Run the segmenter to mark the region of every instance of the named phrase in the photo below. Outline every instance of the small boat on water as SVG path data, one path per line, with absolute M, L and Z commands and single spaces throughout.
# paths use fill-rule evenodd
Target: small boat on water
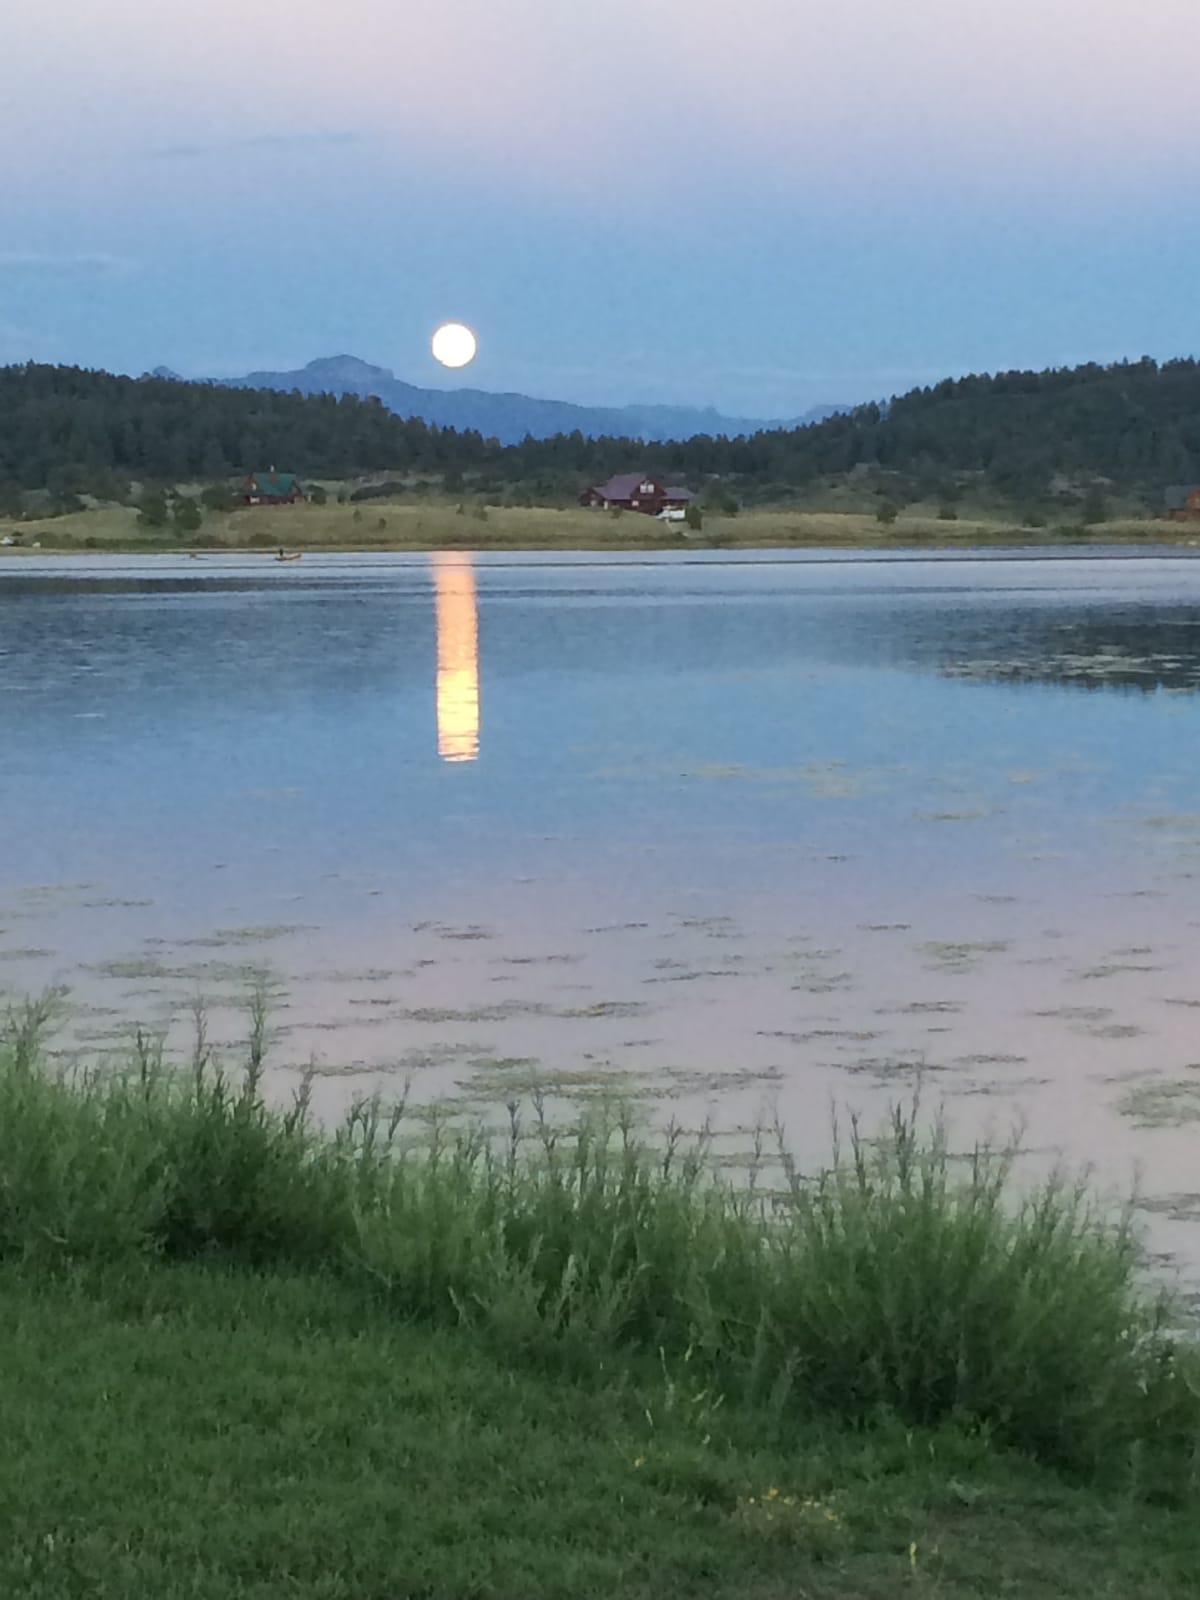
M 303 552 L 299 551 L 293 552 L 287 552 L 281 547 L 275 557 L 276 561 L 295 561 L 301 559 Z

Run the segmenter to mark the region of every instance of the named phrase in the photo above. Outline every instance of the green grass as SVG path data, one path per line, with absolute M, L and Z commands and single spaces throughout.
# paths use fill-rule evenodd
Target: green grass
M 45 549 L 184 553 L 197 549 L 257 551 L 269 560 L 278 548 L 364 550 L 463 548 L 478 550 L 702 549 L 707 546 L 756 548 L 826 546 L 895 548 L 913 544 L 940 546 L 1137 542 L 1182 544 L 1195 541 L 1185 525 L 1150 519 L 1107 523 L 1081 530 L 1030 530 L 1009 514 L 989 510 L 951 522 L 938 520 L 936 506 L 911 506 L 889 527 L 862 510 L 748 509 L 735 516 L 706 513 L 698 538 L 686 538 L 679 524 L 665 524 L 633 512 L 617 516 L 576 507 L 487 507 L 485 519 L 450 498 L 435 496 L 418 500 L 249 508 L 206 516 L 198 533 L 182 537 L 171 528 L 156 531 L 139 528 L 133 507 L 110 506 L 37 521 L 0 524 L 0 533 L 18 534 L 26 548 L 37 542 Z
M 768 1417 L 714 1405 L 686 1380 L 687 1370 L 625 1360 L 572 1381 L 500 1359 L 482 1336 L 398 1320 L 379 1298 L 330 1277 L 197 1264 L 52 1273 L 11 1263 L 0 1268 L 0 1393 L 6 1445 L 0 1456 L 0 1594 L 30 1600 L 587 1600 L 892 1600 L 896 1597 L 1164 1600 L 1191 1595 L 1200 1561 L 1200 1522 L 1190 1514 L 1080 1487 L 954 1428 L 938 1432 L 881 1425 L 858 1433 L 810 1420 L 779 1436 Z
M 1182 1483 L 1195 1475 L 1200 1408 L 1194 1347 L 1172 1334 L 1167 1305 L 1137 1288 L 1135 1243 L 1127 1227 L 1102 1224 L 1081 1192 L 1058 1178 L 1019 1200 L 1010 1195 L 1010 1158 L 985 1149 L 956 1164 L 939 1126 L 921 1134 L 916 1116 L 899 1110 L 873 1142 L 852 1127 L 850 1144 L 815 1181 L 797 1175 L 785 1147 L 765 1152 L 740 1184 L 723 1183 L 703 1141 L 644 1142 L 628 1109 L 594 1108 L 569 1127 L 554 1127 L 538 1104 L 528 1132 L 514 1101 L 506 1139 L 436 1117 L 425 1126 L 372 1102 L 358 1105 L 332 1136 L 311 1128 L 303 1094 L 288 1112 L 270 1110 L 259 1095 L 267 1033 L 264 996 L 256 996 L 246 1069 L 233 1078 L 211 1061 L 201 1016 L 192 1070 L 173 1073 L 145 1039 L 132 1069 L 53 1078 L 39 1069 L 40 1008 L 14 1018 L 0 1065 L 0 1258 L 61 1262 L 225 1256 L 254 1267 L 317 1269 L 372 1283 L 399 1315 L 483 1330 L 508 1351 L 575 1370 L 628 1350 L 688 1357 L 732 1401 L 770 1405 L 781 1415 L 826 1414 L 855 1425 L 885 1412 L 922 1427 L 960 1419 L 1046 1461 L 1098 1475 L 1135 1450 L 1151 1457 L 1155 1472 Z
M 383 1596 L 623 1596 L 1146 1595 L 1189 1594 L 1200 1555 L 1197 1509 L 1200 1378 L 1194 1345 L 1139 1286 L 1133 1240 L 1093 1216 L 1082 1194 L 1059 1181 L 1019 1200 L 1002 1153 L 952 1160 L 942 1134 L 899 1112 L 876 1141 L 854 1132 L 823 1178 L 804 1180 L 778 1149 L 727 1185 L 703 1143 L 642 1142 L 627 1112 L 598 1110 L 561 1129 L 535 1112 L 527 1134 L 514 1107 L 507 1138 L 363 1105 L 332 1135 L 261 1101 L 265 1015 L 256 1001 L 247 1064 L 232 1078 L 213 1064 L 200 1026 L 192 1069 L 175 1074 L 144 1039 L 127 1071 L 56 1079 L 39 1062 L 42 1007 L 13 1016 L 0 1056 L 0 1417 L 0 1594 L 54 1597 Z

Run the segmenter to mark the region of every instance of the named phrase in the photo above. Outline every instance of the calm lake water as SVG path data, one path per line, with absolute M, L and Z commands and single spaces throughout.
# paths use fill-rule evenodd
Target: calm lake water
M 272 984 L 278 1088 L 314 1064 L 317 1107 L 328 1116 L 379 1085 L 483 1110 L 538 1083 L 564 1097 L 612 1085 L 691 1125 L 711 1116 L 733 1163 L 753 1121 L 777 1109 L 805 1162 L 828 1154 L 831 1105 L 875 1113 L 919 1078 L 963 1141 L 1022 1119 L 1032 1159 L 1092 1163 L 1101 1182 L 1125 1191 L 1139 1174 L 1153 1249 L 1197 1272 L 1200 1242 L 1200 563 L 1176 552 L 1155 557 L 722 555 L 415 557 L 9 559 L 0 566 L 0 990 L 12 998 L 61 983 L 71 992 L 56 1048 L 88 1058 L 124 1050 L 137 1020 L 186 1049 L 192 1003 L 205 999 L 213 1037 L 231 1048 L 247 1029 L 240 1005 L 256 972 Z

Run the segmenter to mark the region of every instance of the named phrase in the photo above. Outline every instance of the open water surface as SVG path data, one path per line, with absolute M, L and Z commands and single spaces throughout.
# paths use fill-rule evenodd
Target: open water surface
M 918 1081 L 962 1141 L 1021 1122 L 1032 1160 L 1085 1162 L 1115 1191 L 1139 1181 L 1152 1247 L 1194 1274 L 1200 1263 L 1200 562 L 1176 551 L 1153 556 L 943 555 L 393 556 L 6 559 L 0 567 L 0 995 L 70 988 L 56 1049 L 88 1059 L 125 1054 L 138 1021 L 186 1052 L 192 1003 L 203 998 L 219 1046 L 245 1038 L 244 994 L 259 974 L 271 985 L 277 1088 L 315 1067 L 315 1104 L 327 1116 L 378 1086 L 483 1112 L 537 1084 L 558 1098 L 616 1089 L 692 1126 L 711 1116 L 733 1165 L 755 1120 L 779 1112 L 804 1162 L 827 1155 L 831 1104 L 874 1114 Z

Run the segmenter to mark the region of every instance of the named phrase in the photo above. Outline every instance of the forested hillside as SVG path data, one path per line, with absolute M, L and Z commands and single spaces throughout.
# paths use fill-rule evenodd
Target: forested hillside
M 56 495 L 85 493 L 120 499 L 131 482 L 215 481 L 272 465 L 313 477 L 344 477 L 387 470 L 439 472 L 473 467 L 488 453 L 479 434 L 444 434 L 419 420 L 403 420 L 369 398 L 298 395 L 195 384 L 154 377 L 135 379 L 75 368 L 29 365 L 0 368 L 0 509 L 10 505 L 19 490 L 47 489 Z
M 893 485 L 899 497 L 954 499 L 967 488 L 1022 506 L 1104 490 L 1157 510 L 1166 484 L 1200 481 L 1200 365 L 1189 359 L 962 378 L 914 391 L 884 406 L 867 405 L 807 427 L 766 432 L 735 440 L 702 436 L 663 445 L 571 434 L 509 446 L 394 415 L 373 399 L 280 393 L 36 365 L 0 368 L 0 511 L 16 511 L 32 490 L 62 499 L 84 494 L 116 499 L 128 493 L 130 483 L 216 481 L 271 464 L 315 479 L 390 474 L 436 478 L 453 490 L 520 491 L 535 499 L 570 498 L 582 484 L 633 465 L 705 488 L 716 480 L 748 501 L 786 500 L 864 478 Z
M 806 428 L 764 433 L 739 441 L 692 440 L 642 451 L 648 463 L 685 476 L 717 471 L 772 491 L 874 468 L 906 477 L 912 490 L 933 497 L 952 493 L 964 477 L 978 476 L 1000 499 L 1033 502 L 1098 480 L 1157 509 L 1165 485 L 1200 481 L 1200 364 L 1190 358 L 1159 365 L 1152 361 L 962 378 L 913 391 L 886 406 L 866 405 Z M 519 447 L 529 472 L 562 459 L 559 441 Z M 591 450 L 607 466 L 625 458 L 605 440 Z

